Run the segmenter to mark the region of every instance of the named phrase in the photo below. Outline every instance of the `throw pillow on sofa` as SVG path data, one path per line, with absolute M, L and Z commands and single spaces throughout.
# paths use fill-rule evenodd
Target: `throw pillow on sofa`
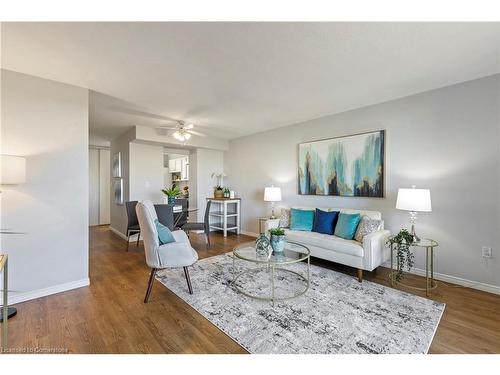
M 373 232 L 380 230 L 382 227 L 382 220 L 380 220 L 372 219 L 367 216 L 363 216 L 358 226 L 354 239 L 357 241 L 362 243 L 363 241 L 364 236 L 365 236 Z
M 312 231 L 325 234 L 333 235 L 334 231 L 334 226 L 338 213 L 337 211 L 324 211 L 316 208 L 315 212 L 314 221 L 314 225 Z
M 307 231 L 311 231 L 313 227 L 314 219 L 314 211 L 308 210 L 303 210 L 291 208 L 290 230 Z
M 359 223 L 361 218 L 359 214 L 350 214 L 340 213 L 335 229 L 335 236 L 345 239 L 349 240 L 353 240 L 355 234 Z
M 282 228 L 289 228 L 290 226 L 290 218 L 291 212 L 290 214 L 290 209 L 286 208 L 282 208 L 280 213 L 279 220 L 279 227 Z

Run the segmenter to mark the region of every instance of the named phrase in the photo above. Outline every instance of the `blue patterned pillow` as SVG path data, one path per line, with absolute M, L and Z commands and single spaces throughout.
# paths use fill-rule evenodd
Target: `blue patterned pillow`
M 308 210 L 304 210 L 296 209 L 292 208 L 291 211 L 290 230 L 307 231 L 311 231 L 313 227 L 314 217 L 314 211 Z
M 360 214 L 350 214 L 340 213 L 335 229 L 335 236 L 337 236 L 351 241 L 354 237 L 359 223 L 361 218 Z

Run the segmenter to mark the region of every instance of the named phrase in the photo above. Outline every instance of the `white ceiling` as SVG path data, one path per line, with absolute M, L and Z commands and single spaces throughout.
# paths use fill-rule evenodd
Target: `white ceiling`
M 204 131 L 226 138 L 232 138 L 299 122 L 305 120 L 385 101 L 499 72 L 499 23 L 485 23 L 2 23 L 2 67 L 8 69 L 89 88 L 95 91 L 91 95 L 91 134 L 110 140 L 132 125 L 156 125 L 164 122 L 161 116 L 183 119 L 203 126 Z

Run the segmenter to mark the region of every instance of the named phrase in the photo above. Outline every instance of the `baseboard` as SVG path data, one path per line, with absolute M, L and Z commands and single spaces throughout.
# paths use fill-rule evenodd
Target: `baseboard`
M 476 281 L 466 279 L 436 272 L 434 272 L 434 278 L 441 281 L 450 283 L 455 284 L 466 287 L 491 293 L 495 294 L 500 295 L 500 286 L 493 285 Z M 417 268 L 413 268 L 407 273 L 414 274 L 420 276 L 425 276 L 425 270 Z M 390 263 L 386 262 L 382 266 L 389 268 L 391 267 Z
M 240 230 L 240 234 L 242 234 L 253 237 L 258 237 L 259 235 L 259 234 L 252 232 L 248 231 Z
M 126 241 L 127 239 L 126 235 L 121 232 L 118 230 L 110 226 L 109 229 L 114 233 L 124 240 Z M 132 234 L 129 238 L 129 242 L 133 242 L 137 241 L 137 238 L 138 234 Z
M 85 278 L 80 280 L 70 282 L 32 291 L 26 292 L 22 292 L 18 294 L 13 295 L 9 295 L 8 300 L 8 304 L 12 305 L 26 301 L 35 299 L 71 290 L 83 287 L 90 285 L 90 278 Z

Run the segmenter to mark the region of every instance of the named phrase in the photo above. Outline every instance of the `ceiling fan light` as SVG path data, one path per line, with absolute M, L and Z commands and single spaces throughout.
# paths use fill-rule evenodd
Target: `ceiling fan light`
M 173 137 L 178 140 L 181 141 L 183 141 L 183 137 L 182 134 L 181 134 L 177 131 L 173 133 Z
M 185 140 L 189 140 L 191 138 L 191 134 L 187 133 L 184 133 L 184 138 Z

